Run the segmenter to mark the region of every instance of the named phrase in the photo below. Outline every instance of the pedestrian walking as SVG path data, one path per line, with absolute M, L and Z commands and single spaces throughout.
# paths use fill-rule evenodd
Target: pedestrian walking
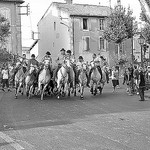
M 113 67 L 112 70 L 112 80 L 113 88 L 113 92 L 115 92 L 118 81 L 117 82 L 118 78 L 118 71 L 116 67 Z
M 9 71 L 7 66 L 5 66 L 2 70 L 2 90 L 5 91 L 4 89 L 6 85 L 7 88 L 9 92 L 10 91 L 9 87 L 9 83 L 8 78 L 9 80 Z
M 144 96 L 145 86 L 145 77 L 144 72 L 142 67 L 140 67 L 139 70 L 139 83 L 138 81 L 139 85 L 139 94 L 141 99 L 140 100 L 140 101 L 144 101 L 145 100 Z
M 120 88 L 119 83 L 119 66 L 115 66 L 116 70 L 117 74 L 116 72 L 117 85 L 116 84 L 117 88 Z

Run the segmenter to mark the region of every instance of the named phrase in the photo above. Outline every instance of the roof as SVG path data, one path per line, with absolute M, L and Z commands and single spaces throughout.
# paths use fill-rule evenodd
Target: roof
M 21 3 L 21 4 L 25 2 L 22 0 L 2 0 L 0 1 L 7 2 L 12 2 Z
M 64 3 L 54 2 L 52 3 L 61 10 L 64 11 L 69 12 L 70 16 L 108 16 L 110 13 L 110 7 L 106 6 L 95 5 L 83 4 L 70 4 Z

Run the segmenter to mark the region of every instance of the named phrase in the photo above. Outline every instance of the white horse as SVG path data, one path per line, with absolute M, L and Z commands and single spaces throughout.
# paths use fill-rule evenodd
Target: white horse
M 38 80 L 38 94 L 40 91 L 41 96 L 41 100 L 43 100 L 45 90 L 49 83 L 51 79 L 51 76 L 49 68 L 49 64 L 47 63 L 45 63 L 43 68 L 39 75 Z
M 87 78 L 86 74 L 87 66 L 83 64 L 82 63 L 82 67 L 79 71 L 79 74 L 78 78 L 79 82 L 79 86 L 80 98 L 83 99 L 84 99 L 83 92 L 84 94 L 84 89 L 86 86 L 87 82 Z
M 15 87 L 16 91 L 15 94 L 15 98 L 18 98 L 18 94 L 21 89 L 22 85 L 23 87 L 22 96 L 24 93 L 24 89 L 25 85 L 24 87 L 25 73 L 23 71 L 23 67 L 22 67 L 20 62 L 19 61 L 16 65 L 17 73 L 15 75 Z
M 34 88 L 34 83 L 36 79 L 36 74 L 35 76 L 37 68 L 37 67 L 31 64 L 29 71 L 28 71 L 25 79 L 26 91 L 26 95 L 28 98 L 29 99 L 30 98 Z
M 91 83 L 90 81 L 91 85 L 91 90 L 90 90 L 93 95 L 95 96 L 97 94 L 97 90 L 100 85 L 100 82 L 101 76 L 99 72 L 95 63 L 90 64 L 92 65 L 93 70 L 91 74 Z
M 56 80 L 58 92 L 58 94 L 57 98 L 59 99 L 61 95 L 64 96 L 66 95 L 68 84 L 68 72 L 67 71 L 68 69 L 66 64 L 63 64 L 61 68 L 59 70 L 57 74 L 57 79 Z

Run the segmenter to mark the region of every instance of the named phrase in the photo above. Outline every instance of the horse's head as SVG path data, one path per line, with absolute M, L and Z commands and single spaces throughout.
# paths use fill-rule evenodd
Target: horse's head
M 71 68 L 73 64 L 72 64 L 70 60 L 66 59 L 68 60 L 65 60 L 65 63 L 67 67 Z
M 16 67 L 16 69 L 20 68 L 21 64 L 21 62 L 17 62 L 16 65 L 15 69 Z
M 44 68 L 46 71 L 49 67 L 49 64 L 44 64 Z
M 35 66 L 31 64 L 29 71 L 29 74 L 31 74 L 36 71 L 36 67 Z

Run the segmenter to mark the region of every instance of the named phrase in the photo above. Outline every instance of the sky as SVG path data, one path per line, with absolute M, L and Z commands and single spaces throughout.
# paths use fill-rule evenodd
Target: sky
M 51 2 L 66 2 L 63 0 L 25 0 L 25 3 L 22 5 L 24 6 L 29 3 L 30 7 L 30 15 L 28 16 L 22 15 L 22 46 L 29 47 L 31 46 L 34 41 L 32 40 L 31 39 L 32 36 L 31 35 L 32 31 L 37 32 L 37 24 L 47 9 Z M 121 0 L 121 4 L 125 7 L 131 6 L 130 7 L 133 11 L 133 16 L 135 16 L 137 20 L 137 21 L 141 21 L 139 19 L 139 15 L 141 11 L 141 9 L 140 5 L 139 0 Z M 92 4 L 97 5 L 99 4 L 105 6 L 109 6 L 109 0 L 73 0 L 73 3 L 88 4 Z M 112 7 L 117 4 L 117 0 L 111 0 L 111 5 Z

